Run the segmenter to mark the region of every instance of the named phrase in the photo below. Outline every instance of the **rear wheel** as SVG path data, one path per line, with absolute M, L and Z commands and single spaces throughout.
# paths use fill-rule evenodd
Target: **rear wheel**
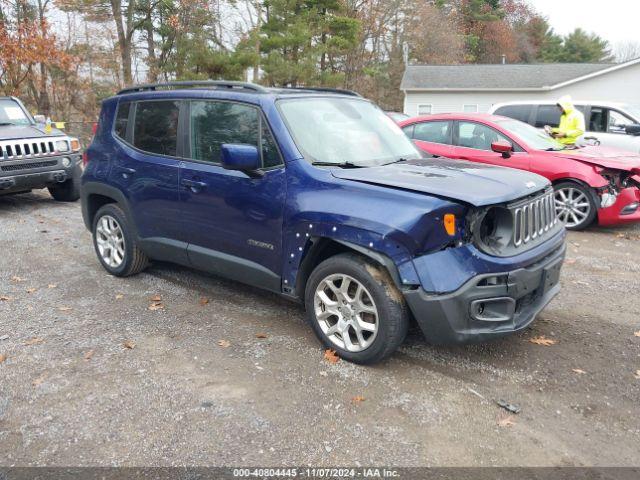
M 554 186 L 555 194 L 555 206 L 558 219 L 564 223 L 567 229 L 572 230 L 583 230 L 593 223 L 597 214 L 597 198 L 591 189 L 574 182 L 562 182 Z
M 409 323 L 409 314 L 404 298 L 385 269 L 356 254 L 340 254 L 323 262 L 312 272 L 306 287 L 305 302 L 308 318 L 317 336 L 325 346 L 335 350 L 340 357 L 353 362 L 364 364 L 376 363 L 393 353 L 402 343 L 406 335 Z
M 148 258 L 138 246 L 126 216 L 122 209 L 115 204 L 107 204 L 99 209 L 94 219 L 93 226 L 93 237 L 95 251 L 103 267 L 112 275 L 123 277 L 140 273 L 148 264 Z

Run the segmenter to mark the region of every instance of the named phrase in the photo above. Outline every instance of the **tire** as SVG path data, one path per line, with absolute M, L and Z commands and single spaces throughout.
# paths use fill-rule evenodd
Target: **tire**
M 80 199 L 80 179 L 82 172 L 81 167 L 75 166 L 72 178 L 69 179 L 61 183 L 48 187 L 48 190 L 53 198 L 57 201 L 64 202 L 74 202 Z
M 127 277 L 143 271 L 148 265 L 148 257 L 138 246 L 130 224 L 123 210 L 116 204 L 107 204 L 100 208 L 94 218 L 92 228 L 94 248 L 100 262 L 107 272 L 117 277 Z
M 371 364 L 376 363 L 392 354 L 402 343 L 406 336 L 410 321 L 409 312 L 404 298 L 395 285 L 388 272 L 382 267 L 357 254 L 345 253 L 330 258 L 318 265 L 310 275 L 305 291 L 305 305 L 308 319 L 316 335 L 325 347 L 334 349 L 341 358 L 359 364 Z M 335 293 L 345 286 L 347 290 L 347 295 Z M 355 329 L 361 330 L 359 336 Z M 323 296 L 317 292 L 325 292 Z
M 554 185 L 556 213 L 558 217 L 565 225 L 568 230 L 578 231 L 586 228 L 594 222 L 597 216 L 598 200 L 594 191 L 590 188 L 576 182 L 566 181 Z

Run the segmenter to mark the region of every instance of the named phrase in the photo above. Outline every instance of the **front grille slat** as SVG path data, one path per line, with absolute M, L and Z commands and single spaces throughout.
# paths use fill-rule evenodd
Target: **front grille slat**
M 11 160 L 25 158 L 30 158 L 40 156 L 52 156 L 56 154 L 55 146 L 55 142 L 59 140 L 64 140 L 68 137 L 56 137 L 51 140 L 48 139 L 44 140 L 40 138 L 32 138 L 16 140 L 4 140 L 0 141 L 0 160 Z
M 551 190 L 523 205 L 521 204 L 511 210 L 513 222 L 513 243 L 516 248 L 529 243 L 542 236 L 547 232 L 558 222 L 555 212 L 554 194 Z

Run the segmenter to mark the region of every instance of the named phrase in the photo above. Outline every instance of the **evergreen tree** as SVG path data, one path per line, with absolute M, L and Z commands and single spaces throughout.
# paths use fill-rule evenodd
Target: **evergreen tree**
M 266 75 L 265 81 L 272 85 L 307 85 L 316 84 L 333 86 L 341 83 L 344 71 L 343 66 L 346 54 L 357 45 L 359 26 L 358 20 L 348 17 L 345 5 L 341 0 L 271 0 L 265 3 L 267 10 L 267 18 L 261 29 L 260 50 L 263 56 L 262 67 Z

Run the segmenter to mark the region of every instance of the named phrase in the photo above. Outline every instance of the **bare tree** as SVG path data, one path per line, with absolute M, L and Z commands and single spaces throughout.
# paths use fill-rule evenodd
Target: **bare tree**
M 615 57 L 618 62 L 623 63 L 632 60 L 640 58 L 640 42 L 636 41 L 628 41 L 626 42 L 621 42 L 616 45 L 614 49 Z

